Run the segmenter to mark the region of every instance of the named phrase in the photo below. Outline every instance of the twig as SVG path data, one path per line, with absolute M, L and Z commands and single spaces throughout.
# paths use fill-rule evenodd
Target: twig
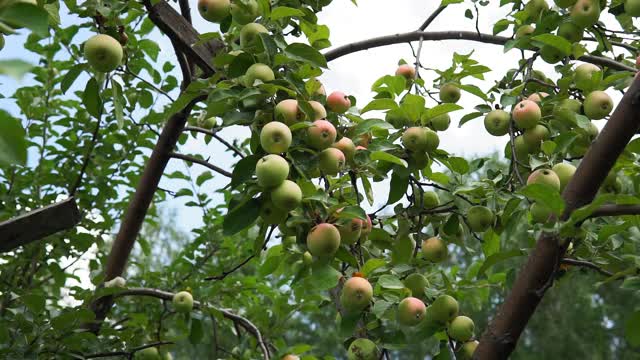
M 172 158 L 180 159 L 194 163 L 202 165 L 224 176 L 231 178 L 233 174 L 221 168 L 206 161 L 192 156 L 172 152 L 168 154 Z
M 419 31 L 424 31 L 436 18 L 448 5 L 443 5 L 445 6 L 439 6 L 425 21 L 419 28 Z
M 183 131 L 191 131 L 206 134 L 211 136 L 220 142 L 224 145 L 229 149 L 242 158 L 246 157 L 239 149 L 218 135 L 216 131 L 211 130 L 198 127 L 186 126 Z
M 87 359 L 108 357 L 121 356 L 125 356 L 129 358 L 137 352 L 147 348 L 174 344 L 174 342 L 166 341 L 161 341 L 148 344 L 133 348 L 128 351 L 123 351 L 107 352 L 99 353 L 88 355 L 80 355 L 82 358 Z
M 610 272 L 591 262 L 581 260 L 566 258 L 565 258 L 561 260 L 561 263 L 569 265 L 583 267 L 590 268 L 597 271 L 597 272 L 606 276 L 609 277 L 613 276 L 614 274 Z
M 171 102 L 175 102 L 175 99 L 174 99 L 165 91 L 159 88 L 149 81 L 130 71 L 128 67 L 127 67 L 123 69 L 122 68 L 118 68 L 119 71 L 125 74 L 132 76 L 137 79 L 143 82 L 154 89 L 154 90 L 168 98 Z

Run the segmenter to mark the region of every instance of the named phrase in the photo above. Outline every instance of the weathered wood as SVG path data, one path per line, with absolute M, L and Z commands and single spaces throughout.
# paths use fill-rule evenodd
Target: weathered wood
M 62 201 L 27 213 L 0 223 L 0 252 L 7 252 L 21 246 L 43 238 L 60 231 L 73 228 L 80 220 L 80 213 L 74 198 L 72 197 Z
M 149 12 L 149 17 L 168 37 L 172 39 L 181 51 L 186 54 L 188 58 L 193 60 L 202 70 L 207 77 L 212 75 L 215 71 L 211 63 L 212 59 L 223 47 L 223 43 L 217 40 L 212 40 L 204 42 L 200 42 L 199 34 L 187 20 L 165 1 L 160 1 L 151 8 Z

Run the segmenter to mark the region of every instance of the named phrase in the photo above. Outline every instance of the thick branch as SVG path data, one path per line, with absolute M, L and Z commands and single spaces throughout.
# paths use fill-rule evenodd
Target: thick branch
M 640 205 L 616 205 L 610 204 L 612 205 L 604 205 L 599 208 L 592 213 L 589 218 L 601 217 L 610 216 L 633 215 L 640 215 Z
M 191 156 L 172 152 L 168 155 L 172 158 L 181 159 L 190 162 L 199 164 L 219 173 L 220 174 L 230 178 L 233 177 L 231 173 L 223 169 L 204 160 Z

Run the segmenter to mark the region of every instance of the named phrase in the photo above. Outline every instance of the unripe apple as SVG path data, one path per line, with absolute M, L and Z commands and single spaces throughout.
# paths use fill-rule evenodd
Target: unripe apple
M 574 175 L 576 171 L 576 167 L 570 164 L 566 163 L 559 163 L 551 167 L 558 177 L 560 181 L 560 189 L 562 192 L 566 186 Z
M 420 151 L 425 151 L 427 147 L 427 134 L 424 128 L 418 127 L 411 127 L 404 131 L 401 140 L 405 148 L 411 151 L 417 152 Z
M 283 157 L 273 154 L 265 156 L 258 161 L 256 165 L 256 173 L 258 184 L 263 187 L 268 188 L 277 186 L 283 183 L 287 179 L 290 170 L 288 162 Z
M 542 142 L 548 138 L 550 134 L 548 129 L 544 126 L 539 124 L 534 127 L 524 131 L 523 138 L 529 149 L 539 149 Z
M 439 96 L 441 101 L 445 103 L 455 103 L 459 100 L 461 96 L 460 89 L 454 84 L 448 83 L 440 87 L 440 91 Z
M 314 119 L 312 120 L 318 120 L 325 119 L 327 116 L 327 112 L 324 106 L 320 103 L 316 101 L 309 101 L 310 106 L 311 106 L 314 111 Z
M 395 75 L 398 76 L 402 76 L 409 80 L 415 79 L 416 75 L 416 71 L 415 67 L 407 64 L 402 64 L 404 65 L 400 65 L 396 71 Z
M 291 144 L 292 140 L 292 134 L 288 126 L 280 122 L 274 121 L 265 125 L 262 129 L 260 135 L 260 142 L 263 149 L 268 153 L 274 154 L 286 152 Z
M 87 40 L 84 44 L 84 54 L 90 66 L 96 71 L 106 73 L 115 70 L 121 63 L 124 55 L 122 45 L 117 40 L 110 36 L 102 34 L 98 34 Z
M 225 18 L 229 15 L 231 6 L 230 0 L 198 0 L 198 10 L 203 18 L 211 22 L 218 23 L 222 22 Z
M 424 152 L 413 152 L 409 154 L 408 163 L 409 167 L 412 169 L 418 170 L 422 170 L 426 168 L 426 167 L 429 163 L 429 155 Z
M 240 44 L 242 48 L 248 48 L 257 45 L 259 38 L 259 33 L 268 33 L 268 30 L 262 25 L 258 23 L 250 23 L 243 26 L 240 32 Z
M 288 180 L 286 180 L 278 186 L 273 189 L 271 193 L 271 199 L 273 203 L 277 208 L 282 209 L 288 211 L 292 210 L 296 208 L 301 204 L 302 200 L 302 192 L 299 186 L 295 182 Z
M 560 8 L 567 8 L 573 6 L 576 2 L 578 0 L 554 0 L 555 4 Z
M 425 295 L 425 288 L 429 285 L 428 281 L 425 276 L 419 273 L 412 273 L 404 279 L 404 283 L 405 287 L 411 290 L 412 296 L 417 298 L 421 297 Z
M 210 130 L 214 128 L 217 124 L 217 121 L 215 117 L 208 117 L 210 118 L 206 118 L 198 120 L 196 125 L 202 128 Z
M 276 105 L 274 109 L 274 113 L 276 117 L 276 120 L 284 123 L 288 125 L 292 125 L 301 119 L 302 115 L 298 108 L 298 101 L 294 99 L 287 99 L 280 102 Z
M 400 324 L 404 326 L 414 326 L 418 324 L 423 320 L 425 316 L 426 308 L 425 304 L 419 299 L 414 297 L 407 297 L 400 302 L 398 306 L 397 315 L 397 319 Z
M 347 360 L 378 360 L 380 356 L 380 352 L 375 343 L 368 339 L 362 338 L 358 338 L 351 343 L 348 349 L 347 356 Z
M 307 265 L 311 265 L 313 262 L 313 258 L 312 254 L 308 251 L 305 251 L 303 254 L 303 263 Z
M 327 223 L 321 223 L 312 228 L 309 232 L 306 241 L 309 252 L 313 255 L 319 257 L 330 257 L 334 255 L 340 246 L 341 240 L 339 230 L 334 225 Z
M 236 0 L 235 3 L 231 4 L 230 11 L 232 17 L 235 22 L 241 25 L 245 25 L 254 21 L 260 14 L 260 8 L 256 0 L 245 0 L 238 4 L 240 1 Z
M 440 204 L 440 200 L 439 199 L 438 194 L 432 191 L 427 191 L 422 194 L 422 198 L 423 206 L 426 208 L 433 208 L 439 205 Z M 416 196 L 420 196 L 419 194 Z
M 456 299 L 448 295 L 441 295 L 433 302 L 431 306 L 432 310 L 432 314 L 435 320 L 441 323 L 447 323 L 454 319 L 458 316 L 459 307 L 458 303 Z
M 570 14 L 571 18 L 575 24 L 584 28 L 590 27 L 594 25 L 598 22 L 600 15 L 601 11 L 599 2 L 596 0 L 578 0 L 574 5 L 571 10 Z
M 640 1 L 636 0 L 625 0 L 624 5 L 624 9 L 626 14 L 632 17 L 639 17 L 640 15 Z
M 426 138 L 426 146 L 425 150 L 428 152 L 432 152 L 436 150 L 438 147 L 440 143 L 440 141 L 439 137 L 436 132 L 430 129 L 423 129 L 425 130 Z
M 484 206 L 476 205 L 469 208 L 466 213 L 467 221 L 471 231 L 476 232 L 483 232 L 488 230 L 493 225 L 494 221 L 494 215 L 492 211 L 488 208 Z
M 535 28 L 531 25 L 522 25 L 516 30 L 515 35 L 515 39 L 519 39 L 525 36 L 531 35 L 535 30 Z
M 448 129 L 450 125 L 451 121 L 450 115 L 446 114 L 442 114 L 431 119 L 429 123 L 429 125 L 433 130 L 438 131 L 444 131 Z
M 487 114 L 484 120 L 484 126 L 488 133 L 494 136 L 501 136 L 506 135 L 509 131 L 509 126 L 511 118 L 511 115 L 507 112 L 503 110 L 493 110 Z
M 517 159 L 526 163 L 528 160 L 529 154 L 531 150 L 524 140 L 524 137 L 521 135 L 515 137 L 514 141 L 514 145 L 516 154 L 515 154 Z M 507 145 L 507 154 L 511 155 L 511 147 L 509 142 Z
M 362 233 L 363 221 L 359 219 L 355 218 L 345 224 L 338 227 L 340 234 L 341 242 L 347 245 L 351 245 L 355 244 L 360 237 Z
M 575 115 L 579 113 L 582 107 L 582 103 L 578 100 L 574 99 L 564 99 L 554 106 L 553 114 L 557 119 L 570 124 L 575 124 Z
M 560 24 L 557 31 L 557 35 L 563 37 L 572 43 L 576 43 L 580 42 L 583 38 L 584 34 L 584 29 L 572 22 L 568 21 Z
M 479 343 L 478 341 L 471 341 L 464 343 L 460 349 L 456 352 L 456 359 L 459 360 L 471 360 L 476 349 Z
M 341 139 L 332 145 L 332 147 L 339 149 L 344 154 L 346 159 L 350 161 L 353 160 L 355 153 L 356 149 L 354 144 L 352 140 L 351 139 L 346 137 L 342 137 Z
M 545 0 L 531 0 L 525 5 L 524 9 L 528 14 L 530 19 L 534 19 L 537 20 L 537 19 L 540 15 L 540 13 L 544 10 L 548 10 L 549 6 Z
M 343 307 L 347 312 L 356 313 L 365 309 L 371 301 L 373 297 L 373 289 L 370 283 L 365 279 L 361 277 L 353 277 L 346 281 L 341 292 L 340 301 Z
M 431 238 L 424 240 L 421 247 L 423 255 L 426 260 L 434 263 L 438 263 L 443 261 L 447 258 L 448 250 L 446 245 L 443 240 L 438 237 L 431 237 Z
M 191 312 L 193 308 L 193 304 L 194 302 L 191 293 L 184 291 L 176 293 L 173 297 L 172 301 L 174 308 L 177 312 L 186 313 Z
M 173 357 L 171 353 L 167 351 L 168 352 L 165 352 L 162 356 L 161 354 L 161 359 L 164 360 L 173 360 Z
M 275 75 L 272 69 L 268 65 L 257 63 L 250 66 L 245 73 L 244 78 L 245 86 L 250 87 L 254 85 L 256 80 L 260 80 L 262 83 L 266 83 L 275 80 Z
M 542 224 L 547 223 L 552 214 L 552 210 L 538 203 L 533 203 L 530 208 L 530 212 L 532 219 L 533 223 L 537 223 Z
M 323 150 L 331 146 L 335 141 L 337 136 L 337 132 L 335 127 L 329 121 L 323 120 L 315 120 L 312 126 L 307 129 L 307 141 L 309 145 L 313 148 L 317 150 Z
M 160 355 L 157 348 L 155 347 L 149 347 L 135 352 L 135 359 L 140 360 L 158 360 L 160 356 Z
M 560 180 L 557 175 L 553 170 L 547 169 L 538 169 L 529 176 L 527 180 L 527 185 L 536 184 L 545 184 L 550 186 L 559 191 L 560 189 Z
M 331 147 L 323 150 L 319 155 L 319 167 L 322 173 L 326 175 L 336 176 L 343 168 L 345 164 L 346 160 L 345 156 L 340 150 L 336 148 Z
M 468 317 L 464 316 L 458 316 L 453 319 L 449 326 L 448 331 L 449 336 L 453 339 L 459 342 L 466 342 L 472 338 L 474 333 L 475 325 L 472 319 Z
M 343 92 L 337 91 L 332 92 L 327 98 L 327 107 L 332 111 L 340 114 L 344 114 L 351 106 L 351 101 Z
M 264 200 L 261 206 L 260 212 L 260 216 L 266 224 L 273 225 L 281 224 L 286 220 L 288 216 L 288 212 L 278 208 L 273 204 L 271 200 Z
M 544 45 L 539 49 L 539 54 L 542 60 L 550 64 L 554 64 L 560 62 L 564 57 L 563 53 L 555 47 L 550 45 Z
M 575 84 L 578 88 L 583 90 L 591 88 L 593 74 L 601 70 L 598 66 L 589 63 L 585 63 L 578 66 L 575 70 L 573 79 Z
M 610 114 L 613 109 L 613 100 L 606 92 L 602 91 L 593 91 L 586 96 L 583 107 L 586 116 L 593 120 L 600 120 L 604 118 Z
M 529 100 L 523 100 L 514 107 L 512 112 L 512 116 L 515 123 L 518 128 L 523 129 L 527 129 L 532 128 L 536 126 L 540 120 L 542 116 L 541 110 L 537 103 L 533 101 Z

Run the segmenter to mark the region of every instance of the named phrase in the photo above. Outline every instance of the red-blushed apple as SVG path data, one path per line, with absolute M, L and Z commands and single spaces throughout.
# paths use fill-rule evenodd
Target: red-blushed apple
M 343 290 L 342 288 L 340 299 L 341 304 L 347 312 L 356 313 L 365 309 L 371 301 L 373 297 L 373 289 L 369 281 L 361 277 L 352 277 L 344 283 Z
M 406 64 L 401 64 L 397 69 L 395 75 L 397 76 L 401 76 L 407 79 L 407 80 L 411 80 L 415 78 L 416 76 L 416 68 L 413 66 Z
M 613 100 L 606 92 L 602 91 L 593 91 L 586 96 L 583 106 L 584 112 L 586 116 L 593 120 L 599 120 L 603 119 L 610 114 L 613 109 Z
M 426 306 L 420 299 L 413 297 L 407 297 L 401 301 L 398 305 L 397 314 L 397 319 L 399 323 L 403 326 L 414 326 L 420 323 L 424 318 L 426 310 Z
M 312 126 L 307 129 L 307 143 L 313 148 L 317 150 L 323 150 L 331 146 L 335 141 L 337 136 L 337 132 L 335 127 L 329 121 L 323 120 L 315 120 Z
M 283 210 L 290 211 L 296 208 L 301 204 L 302 200 L 302 192 L 299 186 L 294 182 L 289 180 L 285 180 L 285 181 L 276 187 L 271 191 L 271 199 L 274 205 L 278 208 Z
M 484 232 L 488 230 L 493 225 L 494 221 L 494 215 L 492 211 L 488 208 L 484 206 L 476 205 L 469 208 L 466 214 L 468 225 L 473 232 Z
M 283 183 L 287 179 L 290 170 L 288 162 L 281 156 L 274 154 L 265 156 L 259 160 L 256 165 L 256 173 L 258 184 L 263 187 L 268 188 L 275 187 Z
M 556 173 L 552 170 L 548 169 L 538 169 L 533 172 L 527 179 L 527 185 L 536 184 L 545 184 L 555 189 L 560 190 L 560 180 Z
M 413 297 L 419 298 L 425 296 L 425 288 L 429 286 L 429 283 L 425 276 L 419 273 L 412 273 L 405 278 L 403 282 L 406 288 L 410 289 Z
M 300 357 L 296 356 L 297 355 L 288 354 L 284 356 L 281 360 L 300 360 Z
M 332 146 L 342 151 L 348 161 L 352 161 L 354 157 L 356 151 L 356 147 L 351 139 L 346 137 L 342 137 L 339 141 L 335 142 Z
M 229 0 L 198 0 L 198 10 L 204 19 L 215 23 L 219 23 L 227 17 L 230 13 L 231 5 Z
M 574 175 L 576 171 L 576 167 L 570 164 L 566 163 L 559 163 L 552 166 L 552 171 L 554 171 L 558 177 L 560 181 L 560 189 L 562 192 L 566 186 Z
M 347 245 L 351 245 L 355 244 L 360 237 L 362 233 L 362 229 L 363 223 L 361 219 L 354 218 L 342 225 L 338 226 L 339 232 L 340 232 L 341 242 Z
M 108 35 L 98 34 L 87 40 L 84 44 L 84 55 L 91 67 L 96 71 L 105 73 L 113 71 L 121 64 L 124 54 L 122 46 L 116 39 Z
M 268 29 L 262 25 L 258 23 L 250 23 L 243 26 L 240 32 L 240 44 L 242 48 L 251 48 L 257 45 L 259 38 L 259 33 L 268 33 Z
M 280 102 L 275 106 L 274 111 L 276 120 L 284 123 L 288 125 L 292 125 L 301 119 L 302 115 L 298 108 L 298 101 L 294 99 L 287 99 Z
M 424 240 L 421 247 L 423 255 L 426 260 L 430 262 L 437 263 L 444 261 L 447 257 L 448 253 L 447 247 L 443 240 L 438 237 L 431 237 L 431 238 Z
M 488 133 L 494 136 L 501 136 L 506 135 L 509 131 L 509 127 L 511 116 L 508 112 L 498 109 L 492 111 L 487 114 L 484 120 L 484 126 Z
M 362 224 L 361 239 L 366 239 L 371 232 L 372 232 L 373 226 L 372 221 L 369 215 L 367 213 L 367 219 L 365 220 L 361 220 Z
M 451 338 L 459 342 L 465 342 L 469 340 L 473 337 L 474 333 L 475 325 L 472 319 L 466 316 L 458 316 L 451 321 L 448 329 L 448 333 Z
M 332 111 L 339 114 L 344 114 L 351 106 L 351 102 L 349 98 L 343 92 L 337 91 L 333 91 L 327 98 L 327 107 Z
M 320 151 L 319 158 L 319 167 L 322 173 L 326 175 L 334 176 L 338 174 L 344 167 L 346 160 L 345 155 L 339 149 L 332 147 Z
M 533 101 L 529 100 L 524 100 L 514 106 L 512 113 L 512 117 L 517 127 L 521 129 L 527 129 L 532 128 L 536 126 L 540 120 L 542 116 L 541 110 L 537 103 Z
M 347 360 L 378 360 L 380 357 L 380 352 L 378 348 L 374 342 L 368 339 L 364 338 L 358 338 L 352 342 L 349 346 L 347 353 Z
M 435 320 L 441 323 L 447 323 L 455 319 L 458 315 L 459 307 L 458 303 L 456 299 L 448 295 L 441 295 L 432 303 L 430 307 Z
M 309 101 L 309 103 L 313 109 L 315 114 L 313 121 L 314 120 L 321 120 L 326 118 L 327 116 L 327 112 L 324 106 L 320 103 L 316 101 Z
M 341 240 L 339 230 L 332 224 L 326 223 L 322 223 L 313 227 L 308 233 L 306 242 L 309 252 L 313 255 L 322 258 L 330 257 L 334 255 L 340 246 Z
M 532 94 L 527 97 L 527 100 L 533 101 L 539 104 L 540 103 L 542 102 L 542 99 L 548 96 L 548 93 L 544 92 L 537 92 Z
M 260 142 L 263 149 L 268 153 L 274 154 L 286 152 L 291 144 L 292 140 L 292 134 L 288 126 L 281 122 L 274 121 L 265 125 L 262 129 L 260 135 Z
M 461 97 L 461 93 L 459 87 L 454 84 L 448 83 L 440 87 L 439 97 L 442 102 L 447 103 L 457 103 Z
M 193 308 L 194 303 L 192 295 L 186 291 L 182 291 L 177 293 L 173 296 L 172 301 L 174 309 L 178 312 L 185 313 L 191 312 Z

